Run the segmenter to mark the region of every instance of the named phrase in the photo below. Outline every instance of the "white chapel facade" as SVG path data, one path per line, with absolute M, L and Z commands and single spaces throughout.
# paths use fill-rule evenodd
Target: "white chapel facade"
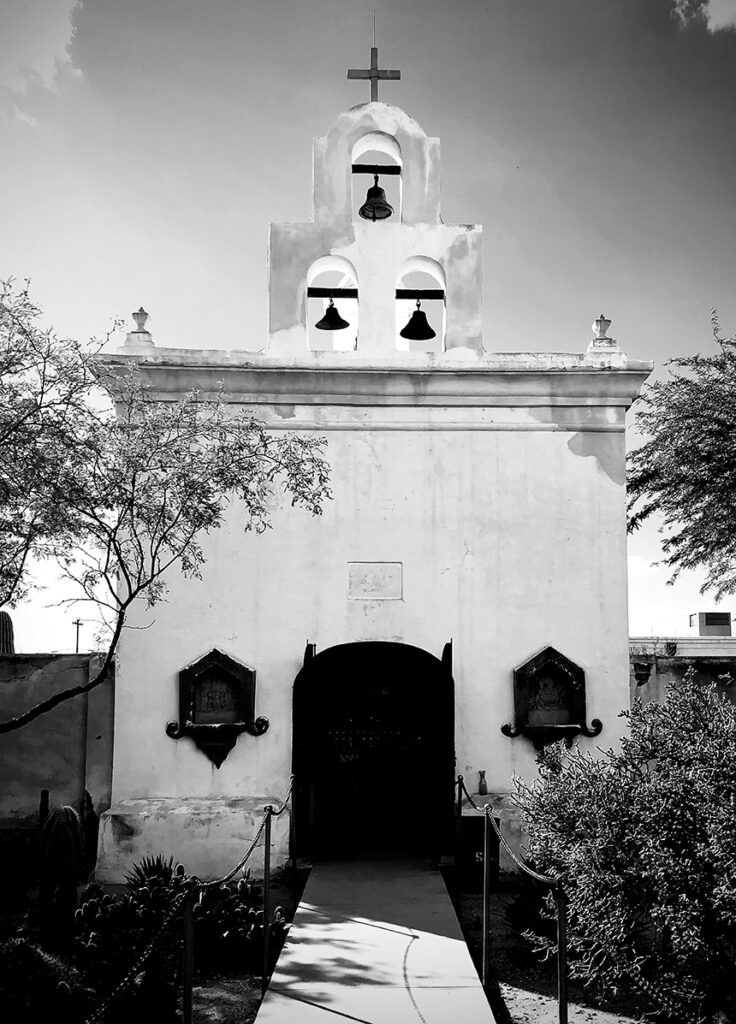
M 134 361 L 159 397 L 173 401 L 193 387 L 213 394 L 222 380 L 229 403 L 255 413 L 269 429 L 326 436 L 332 495 L 319 518 L 275 500 L 272 530 L 257 536 L 242 532 L 235 509 L 225 527 L 203 540 L 207 559 L 200 582 L 169 576 L 169 599 L 151 612 L 137 609 L 131 624 L 151 627 L 125 632 L 117 665 L 112 805 L 102 819 L 98 877 L 116 881 L 146 852 L 173 853 L 192 872 L 211 877 L 235 864 L 268 802 L 278 801 L 295 773 L 296 814 L 291 837 L 287 815 L 278 819 L 277 858 L 321 856 L 370 852 L 452 853 L 453 782 L 461 772 L 474 792 L 481 771 L 508 834 L 515 828 L 506 798 L 514 773 L 532 777 L 538 744 L 560 736 L 589 747 L 616 745 L 628 696 L 624 417 L 652 366 L 627 359 L 599 317 L 591 343 L 580 352 L 504 354 L 486 350 L 482 334 L 482 231 L 478 225 L 444 225 L 440 211 L 440 145 L 401 109 L 375 100 L 346 110 L 314 145 L 314 211 L 309 223 L 272 224 L 269 243 L 269 333 L 262 352 L 158 349 L 144 330 L 132 331 L 125 346 L 105 359 L 121 369 Z M 199 689 L 218 694 L 224 718 L 197 704 Z M 377 200 L 360 214 L 369 186 Z M 314 329 L 325 318 L 343 328 Z M 249 728 L 231 728 L 245 716 Z

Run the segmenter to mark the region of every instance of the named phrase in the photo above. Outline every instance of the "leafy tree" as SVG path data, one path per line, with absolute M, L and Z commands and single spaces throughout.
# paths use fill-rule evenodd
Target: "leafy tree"
M 69 458 L 75 459 L 80 453 L 79 425 L 94 415 L 91 401 L 95 387 L 91 359 L 94 351 L 85 352 L 76 341 L 58 338 L 53 331 L 39 325 L 40 310 L 29 299 L 28 288 L 17 288 L 11 281 L 0 283 L 0 605 L 12 605 L 25 596 L 31 586 L 28 570 L 29 558 L 52 558 L 68 548 L 77 526 L 55 494 L 55 469 Z
M 178 402 L 156 401 L 135 371 L 118 376 L 73 342 L 62 342 L 36 326 L 37 312 L 24 293 L 13 295 L 0 319 L 0 345 L 10 368 L 2 386 L 13 401 L 4 420 L 6 440 L 0 450 L 0 463 L 9 450 L 11 470 L 0 464 L 0 522 L 11 526 L 14 548 L 0 548 L 7 600 L 24 592 L 29 555 L 53 558 L 84 600 L 95 602 L 106 615 L 112 636 L 100 669 L 88 683 L 64 690 L 0 726 L 0 733 L 16 730 L 69 698 L 93 689 L 106 678 L 131 604 L 140 597 L 151 607 L 166 596 L 166 573 L 176 565 L 185 577 L 199 577 L 204 558 L 201 536 L 220 527 L 229 504 L 235 504 L 245 530 L 262 531 L 269 527 L 272 503 L 276 490 L 285 491 L 293 503 L 317 515 L 329 493 L 329 469 L 323 454 L 326 440 L 303 435 L 271 435 L 251 414 L 231 415 L 223 394 L 213 401 L 204 401 L 193 391 Z
M 619 752 L 609 751 L 597 757 L 576 749 L 567 753 L 561 744 L 548 748 L 540 758 L 539 777 L 531 786 L 516 780 L 516 800 L 522 809 L 530 856 L 544 871 L 563 873 L 569 902 L 569 929 L 572 973 L 609 991 L 633 988 L 648 998 L 652 1005 L 681 1021 L 712 1019 L 721 1014 L 736 1021 L 736 991 L 732 985 L 736 962 L 736 708 L 714 685 L 695 684 L 692 671 L 668 694 L 665 704 L 636 702 L 626 717 L 631 728 Z
M 654 513 L 662 515 L 664 563 L 672 570 L 672 583 L 683 569 L 705 568 L 707 575 L 702 591 L 713 589 L 717 599 L 736 592 L 736 339 L 723 338 L 714 312 L 713 329 L 717 352 L 671 360 L 668 375 L 646 387 L 636 420 L 647 440 L 629 456 L 629 529 L 633 530 Z

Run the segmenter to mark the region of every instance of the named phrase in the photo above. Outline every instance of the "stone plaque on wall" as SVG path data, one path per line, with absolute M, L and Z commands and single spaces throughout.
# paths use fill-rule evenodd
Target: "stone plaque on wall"
M 363 600 L 401 600 L 403 595 L 403 567 L 401 562 L 348 562 L 348 598 Z

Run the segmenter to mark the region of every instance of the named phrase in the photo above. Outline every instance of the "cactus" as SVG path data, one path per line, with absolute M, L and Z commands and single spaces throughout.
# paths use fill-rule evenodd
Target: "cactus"
M 125 881 L 129 889 L 140 889 L 147 886 L 148 882 L 154 878 L 158 879 L 165 885 L 169 885 L 174 877 L 183 877 L 185 872 L 182 864 L 175 865 L 173 857 L 166 858 L 160 854 L 155 856 L 146 856 L 133 865 L 132 869 L 125 877 Z
M 65 961 L 23 938 L 12 938 L 0 941 L 0 1004 L 4 1013 L 3 1019 L 16 1024 L 32 1024 L 37 1021 L 78 1020 L 85 1018 L 93 993 L 85 985 L 81 973 Z
M 2 610 L 0 613 L 0 655 L 11 655 L 15 653 L 13 624 L 10 615 L 7 611 Z
M 77 811 L 69 805 L 55 809 L 47 818 L 41 830 L 40 839 L 40 876 L 39 905 L 44 936 L 55 941 L 65 941 L 73 926 L 77 884 L 82 871 L 84 850 L 84 835 Z

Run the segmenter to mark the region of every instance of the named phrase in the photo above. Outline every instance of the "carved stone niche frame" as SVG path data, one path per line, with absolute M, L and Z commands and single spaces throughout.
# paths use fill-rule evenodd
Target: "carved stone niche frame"
M 179 721 L 166 723 L 166 733 L 170 738 L 179 739 L 185 736 L 191 737 L 199 749 L 219 768 L 235 744 L 239 735 L 244 732 L 254 736 L 263 735 L 269 727 L 269 720 L 263 717 L 255 718 L 255 695 L 256 671 L 215 648 L 207 654 L 179 672 Z
M 575 735 L 594 737 L 600 734 L 603 725 L 599 719 L 592 719 L 590 728 L 586 723 L 585 673 L 583 669 L 549 645 L 514 671 L 514 693 L 515 725 L 506 724 L 501 727 L 502 734 L 512 738 L 523 735 L 530 739 L 537 750 L 562 739 L 569 748 Z

